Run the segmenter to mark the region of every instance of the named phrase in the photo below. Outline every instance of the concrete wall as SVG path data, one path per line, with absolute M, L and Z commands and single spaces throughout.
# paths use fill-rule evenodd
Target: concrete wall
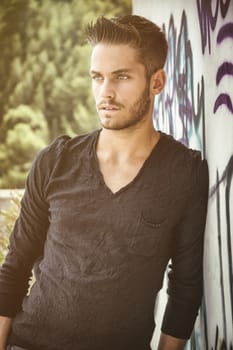
M 156 101 L 154 115 L 156 127 L 173 135 L 179 140 L 191 147 L 201 150 L 208 161 L 210 174 L 210 190 L 205 242 L 204 281 L 204 299 L 193 337 L 187 348 L 204 350 L 233 349 L 233 184 L 232 180 L 233 174 L 233 0 L 193 0 L 189 1 L 175 0 L 133 0 L 133 13 L 145 16 L 163 27 L 167 35 L 170 49 L 166 67 L 168 78 L 165 90 Z M 163 290 L 157 318 L 159 323 L 163 307 L 164 292 Z M 152 344 L 156 350 L 157 336 L 155 335 Z

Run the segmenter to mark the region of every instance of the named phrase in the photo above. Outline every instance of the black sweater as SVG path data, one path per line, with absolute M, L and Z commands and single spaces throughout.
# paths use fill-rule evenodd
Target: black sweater
M 162 285 L 163 277 L 169 260 L 171 259 L 168 290 L 168 301 L 162 326 L 163 332 L 179 338 L 189 338 L 191 333 L 202 297 L 202 268 L 203 240 L 208 192 L 208 173 L 206 161 L 202 161 L 199 152 L 188 149 L 164 133 L 139 172 L 131 183 L 113 194 L 105 184 L 98 165 L 95 148 L 100 130 L 91 134 L 72 138 L 60 137 L 38 155 L 29 174 L 20 214 L 11 236 L 9 252 L 0 272 L 0 314 L 14 318 L 9 342 L 33 350 L 148 350 L 154 327 L 154 305 L 156 296 Z M 36 280 L 27 297 L 28 282 L 33 266 Z

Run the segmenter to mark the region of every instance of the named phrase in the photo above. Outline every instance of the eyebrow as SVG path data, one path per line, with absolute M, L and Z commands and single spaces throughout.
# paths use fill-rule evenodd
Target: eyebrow
M 122 69 L 118 69 L 110 73 L 113 75 L 116 75 L 122 73 L 132 73 L 132 69 L 128 68 L 120 68 Z M 89 74 L 100 74 L 101 76 L 101 73 L 97 71 L 93 70 L 91 70 L 90 69 Z

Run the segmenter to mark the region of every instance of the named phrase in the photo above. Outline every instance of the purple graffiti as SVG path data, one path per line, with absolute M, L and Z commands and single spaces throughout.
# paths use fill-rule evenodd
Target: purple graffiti
M 224 39 L 229 38 L 233 38 L 233 23 L 228 23 L 224 25 L 220 30 L 217 37 L 217 43 L 220 44 Z
M 164 23 L 163 29 L 167 34 L 169 46 L 169 51 L 166 66 L 166 71 L 169 78 L 164 90 L 156 99 L 154 114 L 154 120 L 156 128 L 164 130 L 169 133 L 182 142 L 188 145 L 193 136 L 197 140 L 203 152 L 204 158 L 206 153 L 206 144 L 205 135 L 206 131 L 205 122 L 205 85 L 204 76 L 201 77 L 201 82 L 196 85 L 194 81 L 194 74 L 193 70 L 195 54 L 193 56 L 192 46 L 188 34 L 187 16 L 184 10 L 181 19 L 180 28 L 175 27 L 173 14 L 171 14 L 167 31 Z M 208 317 L 207 310 L 205 306 L 201 309 L 202 317 L 204 324 L 204 332 L 203 337 L 205 338 L 206 350 L 233 350 L 232 340 L 228 339 L 227 326 L 228 319 L 227 317 L 229 304 L 228 299 L 228 295 L 230 292 L 230 306 L 233 316 L 233 271 L 232 258 L 233 254 L 232 249 L 232 228 L 231 215 L 232 207 L 230 194 L 233 189 L 233 155 L 230 161 L 220 179 L 218 173 L 216 186 L 211 188 L 210 196 L 215 198 L 217 205 L 217 209 L 219 253 L 217 260 L 220 266 L 220 276 L 221 283 L 219 287 L 221 292 L 222 312 L 219 316 L 222 322 L 222 327 L 216 325 L 216 334 L 214 347 L 208 343 L 208 329 L 207 331 Z M 211 11 L 211 2 L 213 8 L 213 1 L 209 0 L 197 0 L 202 40 L 202 47 L 203 55 L 207 44 L 211 53 L 210 33 L 216 28 L 219 13 L 224 19 L 229 8 L 230 0 L 215 0 L 216 6 L 215 11 Z M 225 62 L 221 65 L 217 71 L 216 80 L 216 85 L 219 85 L 224 76 L 232 76 L 233 66 L 229 59 Z M 231 100 L 228 94 L 220 94 L 215 103 L 215 113 L 221 105 L 226 105 L 230 111 L 233 109 Z M 229 30 L 230 26 L 223 25 L 219 32 L 219 44 L 225 39 L 231 37 Z M 226 184 L 225 199 L 225 213 L 220 205 L 220 186 L 222 183 Z M 192 350 L 200 350 L 197 334 L 194 331 L 191 341 L 191 346 Z M 227 232 L 221 230 L 221 220 L 224 215 L 226 216 Z M 225 278 L 226 272 L 223 265 L 224 260 L 228 258 L 228 274 L 229 282 Z M 228 250 L 225 258 L 225 251 L 221 245 L 227 241 Z M 196 100 L 193 96 L 197 96 Z
M 210 189 L 210 197 L 216 197 L 218 232 L 218 237 L 220 280 L 220 284 L 222 311 L 221 319 L 222 319 L 222 334 L 219 333 L 219 326 L 216 326 L 216 330 L 215 345 L 210 347 L 208 343 L 208 336 L 207 323 L 208 325 L 205 297 L 201 312 L 203 317 L 205 342 L 207 350 L 233 350 L 232 339 L 228 339 L 227 328 L 226 310 L 229 305 L 226 296 L 230 292 L 230 304 L 231 314 L 233 317 L 233 272 L 232 229 L 231 216 L 232 206 L 230 192 L 232 191 L 233 175 L 233 155 L 230 159 L 225 170 L 220 178 L 217 169 L 217 176 L 216 185 Z M 231 0 L 218 0 L 214 1 L 210 0 L 196 0 L 200 26 L 202 50 L 203 56 L 207 47 L 210 54 L 211 52 L 211 35 L 215 30 L 220 18 L 225 18 L 230 8 L 230 4 Z M 227 61 L 225 56 L 224 61 L 218 68 L 216 75 L 216 86 L 219 86 L 224 76 L 233 77 L 233 69 L 232 58 L 229 57 Z M 217 34 L 217 38 L 216 42 L 219 46 L 224 40 L 233 38 L 233 23 L 227 23 L 225 25 L 221 19 L 222 25 Z M 225 90 L 224 93 L 220 93 L 214 104 L 214 114 L 221 106 L 225 105 L 232 114 L 233 112 L 232 100 Z M 220 187 L 223 183 L 226 185 L 225 192 L 225 214 L 226 218 L 227 230 L 223 232 L 221 222 L 223 215 L 220 198 Z M 226 274 L 223 264 L 223 253 L 222 240 L 226 240 L 228 249 L 226 256 L 228 260 L 228 269 L 229 287 L 223 278 Z
M 202 45 L 202 49 L 203 55 L 208 41 L 209 53 L 211 53 L 211 30 L 214 31 L 216 27 L 217 19 L 218 21 L 219 9 L 221 13 L 222 18 L 225 18 L 229 8 L 231 0 L 226 0 L 225 2 L 222 0 L 216 0 L 215 11 L 212 11 L 212 0 L 197 0 L 197 7 L 199 19 L 201 35 Z M 229 111 L 233 114 L 233 107 L 231 99 L 229 95 L 225 93 L 221 93 L 217 98 L 214 105 L 213 110 L 215 114 L 219 107 L 225 104 Z M 222 43 L 225 39 L 229 38 L 233 38 L 233 23 L 230 22 L 223 25 L 220 29 L 217 36 L 217 44 Z M 216 77 L 216 83 L 218 86 L 220 82 L 224 75 L 233 75 L 233 64 L 229 62 L 224 62 L 218 69 Z
M 162 129 L 166 128 L 166 132 L 173 135 L 177 139 L 184 144 L 189 145 L 190 136 L 195 133 L 199 146 L 203 151 L 205 157 L 205 129 L 204 124 L 205 120 L 204 99 L 204 82 L 203 80 L 195 86 L 193 78 L 193 56 L 191 44 L 188 36 L 187 19 L 186 12 L 183 10 L 181 21 L 180 29 L 178 33 L 174 23 L 174 19 L 171 14 L 167 35 L 169 46 L 169 52 L 166 64 L 166 70 L 167 74 L 170 78 L 167 82 L 165 89 L 157 98 L 154 113 L 154 120 L 157 128 Z M 196 87 L 197 89 L 197 103 L 194 97 Z M 177 125 L 179 125 L 179 131 L 177 131 Z M 163 30 L 166 31 L 164 25 Z
M 216 112 L 221 105 L 226 105 L 229 111 L 233 114 L 233 105 L 230 96 L 226 93 L 221 93 L 217 98 L 214 105 L 214 113 L 217 113 Z M 217 42 L 219 45 L 223 41 L 228 38 L 233 38 L 233 23 L 228 23 L 224 25 L 223 25 L 220 29 L 217 36 Z M 233 64 L 230 62 L 224 62 L 218 69 L 216 77 L 216 83 L 218 86 L 220 82 L 224 75 L 228 75 L 233 76 Z
M 217 109 L 222 105 L 226 105 L 230 112 L 233 114 L 233 107 L 231 99 L 229 95 L 227 94 L 220 94 L 216 100 L 214 106 L 214 113 L 216 113 Z
M 207 43 L 208 42 L 209 53 L 211 53 L 211 41 L 210 36 L 211 30 L 214 31 L 216 26 L 219 10 L 220 8 L 221 15 L 224 19 L 228 11 L 230 3 L 231 0 L 226 0 L 225 2 L 222 0 L 217 0 L 216 2 L 215 11 L 212 11 L 212 1 L 210 0 L 197 0 L 197 5 L 200 27 L 201 32 L 202 48 L 202 53 L 204 54 Z
M 222 78 L 226 75 L 232 75 L 233 77 L 233 64 L 229 62 L 224 62 L 219 68 L 217 73 L 216 80 L 216 85 L 220 85 L 219 84 Z

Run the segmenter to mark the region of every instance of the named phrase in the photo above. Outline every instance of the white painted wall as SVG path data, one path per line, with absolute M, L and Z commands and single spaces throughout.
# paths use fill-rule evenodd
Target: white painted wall
M 206 350 L 220 350 L 233 348 L 233 218 L 233 72 L 233 0 L 194 0 L 190 1 L 180 0 L 133 0 L 133 12 L 146 17 L 161 26 L 165 25 L 165 29 L 170 45 L 170 50 L 166 68 L 168 76 L 167 86 L 155 104 L 155 126 L 173 135 L 191 147 L 200 149 L 208 161 L 210 176 L 210 194 L 206 229 L 205 244 L 204 273 L 204 297 L 203 304 L 193 337 L 187 348 Z M 179 90 L 181 74 L 185 74 L 187 85 L 181 95 Z M 158 324 L 161 317 L 165 295 L 163 290 L 157 318 Z M 185 98 L 186 112 L 182 115 L 179 109 Z M 152 342 L 152 348 L 156 350 L 157 338 L 156 333 Z M 198 16 L 198 4 L 202 8 Z M 173 15 L 174 27 L 170 26 Z M 190 115 L 187 112 L 188 103 L 190 107 Z M 211 15 L 213 23 L 212 29 L 210 23 Z M 203 44 L 206 33 L 206 45 Z M 178 46 L 179 38 L 182 45 Z M 221 78 L 217 81 L 218 73 Z M 187 29 L 186 36 L 184 29 Z M 170 98 L 171 102 L 167 104 Z

